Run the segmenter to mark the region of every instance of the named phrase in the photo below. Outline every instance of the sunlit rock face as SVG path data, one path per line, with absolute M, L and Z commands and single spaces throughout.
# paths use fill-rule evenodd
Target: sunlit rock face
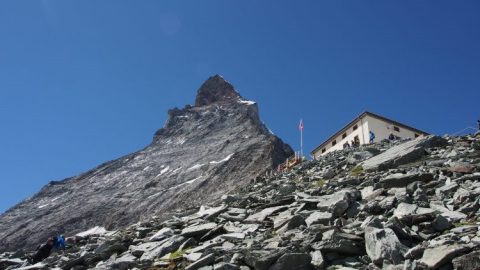
M 0 216 L 0 251 L 15 250 L 19 248 L 32 249 L 54 233 L 71 234 L 96 226 L 114 229 L 156 216 L 168 218 L 176 211 L 218 199 L 222 195 L 246 184 L 256 177 L 275 167 L 293 153 L 291 148 L 271 133 L 259 119 L 257 103 L 243 99 L 233 86 L 217 74 L 209 79 L 199 88 L 194 107 L 189 105 L 182 109 L 174 108 L 168 112 L 169 116 L 164 127 L 156 132 L 152 143 L 142 150 L 103 164 L 83 174 L 57 182 L 51 182 L 40 190 L 36 195 L 23 201 Z

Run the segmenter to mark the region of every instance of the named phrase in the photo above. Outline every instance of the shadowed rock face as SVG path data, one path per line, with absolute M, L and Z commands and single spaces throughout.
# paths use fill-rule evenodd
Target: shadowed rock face
M 209 105 L 218 102 L 222 102 L 241 99 L 240 95 L 234 88 L 231 84 L 226 81 L 219 75 L 214 76 L 205 81 L 202 85 L 198 91 L 195 103 L 197 107 Z
M 57 233 L 73 234 L 95 226 L 103 226 L 110 230 L 150 218 L 155 215 L 166 219 L 175 211 L 215 200 L 225 193 L 245 185 L 257 176 L 276 166 L 293 153 L 290 147 L 270 133 L 260 120 L 256 103 L 243 99 L 233 86 L 217 75 L 208 79 L 200 88 L 194 106 L 187 106 L 183 109 L 172 109 L 164 127 L 156 132 L 152 143 L 144 149 L 101 165 L 83 174 L 57 182 L 51 182 L 34 196 L 25 200 L 0 216 L 0 251 L 13 250 L 20 248 L 33 249 L 51 235 Z

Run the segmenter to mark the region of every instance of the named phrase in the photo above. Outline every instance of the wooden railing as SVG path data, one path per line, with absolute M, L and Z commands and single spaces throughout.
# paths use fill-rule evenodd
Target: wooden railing
M 278 172 L 283 172 L 288 171 L 296 165 L 302 162 L 302 157 L 299 152 L 295 152 L 295 155 L 291 157 L 286 159 L 286 161 L 279 165 L 278 164 L 277 171 Z

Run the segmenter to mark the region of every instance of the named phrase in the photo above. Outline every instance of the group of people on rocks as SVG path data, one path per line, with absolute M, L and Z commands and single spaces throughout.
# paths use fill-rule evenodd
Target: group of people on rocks
M 347 141 L 343 146 L 345 148 L 355 148 L 360 146 L 360 142 L 357 136 L 356 138 L 355 136 L 354 140 L 353 140 L 350 142 Z
M 349 148 L 355 148 L 360 146 L 360 141 L 358 137 L 355 137 L 354 140 L 353 140 L 349 142 L 348 141 L 343 145 L 344 149 Z M 369 131 L 369 144 L 374 143 L 376 137 L 374 132 L 373 131 Z M 393 141 L 401 139 L 401 138 L 397 136 L 392 133 L 391 132 L 387 139 L 390 141 Z
M 53 249 L 54 250 L 64 250 L 66 247 L 65 243 L 65 239 L 63 235 L 56 235 L 58 236 L 49 237 L 45 243 L 37 247 L 35 253 L 31 256 L 30 261 L 34 264 L 42 261 L 48 257 L 49 257 Z

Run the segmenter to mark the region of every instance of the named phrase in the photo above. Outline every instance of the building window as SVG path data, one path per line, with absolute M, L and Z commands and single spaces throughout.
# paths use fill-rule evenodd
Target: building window
M 353 128 L 354 132 L 358 127 L 358 125 L 354 125 Z
M 415 138 L 420 137 L 418 136 L 420 135 L 415 133 Z
M 342 139 L 346 138 L 347 134 L 345 132 L 342 136 Z
M 322 154 L 326 152 L 326 148 L 323 148 L 322 150 Z
M 333 141 L 332 142 L 332 146 L 336 145 L 336 140 L 335 140 Z
M 400 131 L 399 127 L 395 126 L 394 127 L 394 131 L 399 132 L 400 132 Z

